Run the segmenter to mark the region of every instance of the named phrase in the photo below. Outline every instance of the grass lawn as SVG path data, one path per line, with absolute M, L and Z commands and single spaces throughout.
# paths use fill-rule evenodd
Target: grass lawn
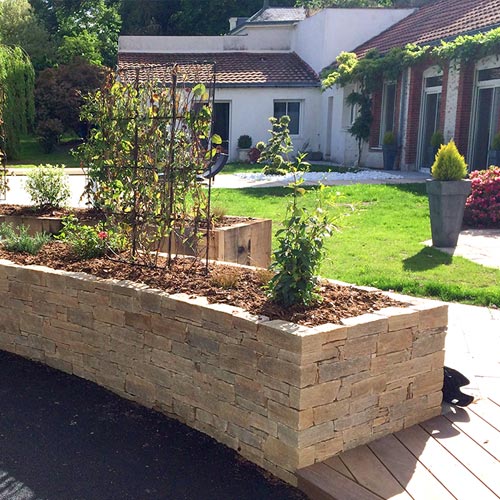
M 342 214 L 337 223 L 340 229 L 326 243 L 328 256 L 321 269 L 321 275 L 361 285 L 371 285 L 386 290 L 400 291 L 411 295 L 435 297 L 449 301 L 458 301 L 482 305 L 500 305 L 500 271 L 478 265 L 460 257 L 453 257 L 423 245 L 423 241 L 430 239 L 430 225 L 428 217 L 428 203 L 424 184 L 408 184 L 404 185 L 357 185 L 326 188 L 326 193 L 335 197 L 336 203 L 330 210 L 338 216 Z M 279 226 L 286 209 L 287 196 L 291 192 L 286 188 L 252 188 L 239 190 L 214 190 L 213 201 L 214 206 L 223 206 L 227 214 L 272 218 L 274 232 Z M 313 190 L 308 190 L 304 202 L 313 207 Z
M 43 153 L 35 137 L 31 136 L 26 136 L 20 139 L 21 145 L 21 154 L 19 160 L 13 160 L 8 162 L 7 166 L 13 168 L 30 168 L 42 164 L 63 164 L 69 167 L 79 167 L 79 161 L 72 156 L 70 152 L 73 146 L 68 144 L 63 140 L 61 144 L 51 153 L 47 154 Z

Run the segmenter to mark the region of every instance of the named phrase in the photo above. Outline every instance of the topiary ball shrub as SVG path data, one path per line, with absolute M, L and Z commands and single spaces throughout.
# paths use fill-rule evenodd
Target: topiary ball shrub
M 474 171 L 470 173 L 472 191 L 467 200 L 464 217 L 464 221 L 468 226 L 478 228 L 500 228 L 500 167 L 496 166 L 491 166 L 486 170 Z
M 450 141 L 450 142 L 440 147 L 436 156 L 435 161 L 431 169 L 431 173 L 434 179 L 442 181 L 454 181 L 462 179 L 467 175 L 467 165 L 463 156 L 459 152 L 453 140 Z

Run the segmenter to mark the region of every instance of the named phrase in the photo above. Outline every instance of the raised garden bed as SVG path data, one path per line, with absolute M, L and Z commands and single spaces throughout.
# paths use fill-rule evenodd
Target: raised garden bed
M 377 306 L 369 305 L 355 317 L 339 319 L 339 324 L 330 323 L 306 326 L 253 314 L 228 303 L 210 303 L 207 298 L 193 296 L 192 289 L 185 293 L 171 293 L 129 281 L 101 278 L 77 271 L 83 264 L 73 272 L 37 266 L 24 266 L 3 259 L 0 263 L 0 348 L 19 354 L 95 382 L 127 398 L 157 409 L 202 431 L 241 453 L 246 458 L 292 484 L 296 484 L 296 470 L 335 455 L 340 452 L 427 419 L 440 413 L 444 340 L 447 322 L 447 305 L 403 296 L 392 297 L 407 302 L 396 307 L 389 296 Z M 103 276 L 114 276 L 113 263 L 103 260 L 102 266 L 92 265 Z M 352 296 L 370 294 L 365 290 L 354 288 Z M 228 302 L 232 290 L 226 290 L 221 300 Z M 351 301 L 345 294 L 340 302 Z
M 209 249 L 209 258 L 213 260 L 231 262 L 259 267 L 268 267 L 271 261 L 272 221 L 268 219 L 258 219 L 246 217 L 231 217 L 223 217 L 216 225 L 211 233 Z M 62 228 L 62 216 L 74 213 L 82 222 L 88 225 L 95 225 L 100 219 L 100 214 L 92 210 L 73 209 L 69 210 L 49 211 L 37 213 L 30 207 L 9 205 L 4 207 L 0 206 L 0 222 L 11 223 L 16 227 L 22 225 L 30 227 L 30 234 L 41 232 L 52 234 L 58 234 Z M 179 238 L 173 238 L 172 252 L 187 255 L 195 255 L 194 246 L 188 242 L 184 242 Z M 206 251 L 206 238 L 201 238 L 198 242 L 197 254 L 205 256 Z M 162 243 L 161 251 L 167 251 L 167 241 Z

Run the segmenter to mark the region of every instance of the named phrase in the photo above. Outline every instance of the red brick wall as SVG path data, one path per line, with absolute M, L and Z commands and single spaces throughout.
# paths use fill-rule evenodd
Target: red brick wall
M 423 72 L 428 65 L 429 64 L 420 65 L 410 68 L 410 84 L 408 100 L 407 126 L 406 137 L 406 154 L 405 163 L 410 164 L 415 164 L 416 162 L 420 115 L 422 88 Z
M 457 146 L 461 154 L 466 155 L 468 151 L 468 140 L 472 106 L 474 79 L 474 63 L 463 63 L 460 71 L 457 108 L 456 112 L 455 141 Z

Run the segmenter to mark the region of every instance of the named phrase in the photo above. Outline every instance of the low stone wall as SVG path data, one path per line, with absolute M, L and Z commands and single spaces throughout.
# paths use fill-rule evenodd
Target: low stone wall
M 414 299 L 408 308 L 391 308 L 347 320 L 344 325 L 327 325 L 309 328 L 253 316 L 240 309 L 226 305 L 209 305 L 205 299 L 193 299 L 183 294 L 171 295 L 135 283 L 95 278 L 82 273 L 71 273 L 34 266 L 20 266 L 0 260 L 0 349 L 16 353 L 95 382 L 125 397 L 161 411 L 213 437 L 284 480 L 296 485 L 295 471 L 348 449 L 432 417 L 440 413 L 444 339 L 447 321 L 447 305 Z

